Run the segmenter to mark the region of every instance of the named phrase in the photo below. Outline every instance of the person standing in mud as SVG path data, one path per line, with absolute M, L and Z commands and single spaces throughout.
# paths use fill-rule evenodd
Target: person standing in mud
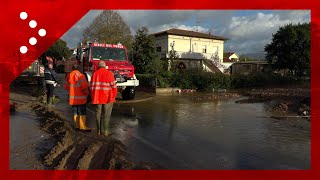
M 48 65 L 47 69 L 46 67 L 44 72 L 45 76 L 45 81 L 46 87 L 47 93 L 46 91 L 47 97 L 47 103 L 50 107 L 52 105 L 53 99 L 53 94 L 54 88 L 58 85 L 56 73 L 53 68 L 53 64 L 48 64 Z
M 98 66 L 98 71 L 94 72 L 93 76 L 91 80 L 90 89 L 92 101 L 93 102 L 91 103 L 96 105 L 96 114 L 97 134 L 101 136 L 102 128 L 104 131 L 104 135 L 107 136 L 112 134 L 109 131 L 109 123 L 112 110 L 113 106 L 113 103 L 117 100 L 115 100 L 117 92 L 117 88 L 115 79 L 113 73 L 107 70 L 107 67 L 104 61 L 99 61 Z M 101 120 L 102 116 L 104 118 Z
M 76 130 L 88 131 L 92 130 L 86 126 L 86 107 L 87 97 L 89 93 L 87 79 L 86 79 L 84 74 L 82 74 L 79 70 L 79 65 L 75 63 L 72 67 L 72 72 L 69 73 L 66 79 L 65 84 L 65 88 L 69 93 L 69 103 L 72 107 L 73 111 L 73 118 L 76 126 Z

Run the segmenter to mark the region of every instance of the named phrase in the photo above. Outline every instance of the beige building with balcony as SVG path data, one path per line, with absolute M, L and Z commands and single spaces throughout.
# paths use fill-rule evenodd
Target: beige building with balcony
M 170 29 L 165 31 L 164 31 L 153 34 L 156 39 L 156 50 L 160 55 L 161 59 L 168 59 L 169 68 L 172 64 L 169 59 L 169 52 L 172 50 L 176 51 L 178 59 L 175 63 L 181 68 L 201 68 L 207 71 L 212 72 L 224 72 L 224 67 L 222 66 L 223 62 L 224 42 L 229 39 L 222 37 L 216 36 L 209 34 L 197 32 L 178 29 Z

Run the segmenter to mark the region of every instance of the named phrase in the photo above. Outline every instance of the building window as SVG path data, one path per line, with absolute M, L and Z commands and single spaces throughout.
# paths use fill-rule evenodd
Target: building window
M 207 48 L 205 44 L 202 49 L 202 53 L 207 53 Z
M 157 46 L 159 47 L 156 47 L 156 52 L 161 52 L 161 46 Z

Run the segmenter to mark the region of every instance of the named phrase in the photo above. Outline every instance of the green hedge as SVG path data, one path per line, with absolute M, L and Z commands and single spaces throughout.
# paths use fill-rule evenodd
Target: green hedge
M 274 74 L 264 73 L 258 73 L 256 74 L 248 75 L 244 75 L 230 76 L 232 79 L 232 83 L 231 88 L 235 89 L 236 88 L 242 88 L 257 87 L 276 86 L 283 85 L 302 84 L 304 80 L 291 76 L 282 76 Z
M 155 75 L 149 74 L 135 74 L 137 79 L 139 80 L 139 86 L 142 87 L 155 87 Z
M 155 87 L 155 79 L 157 79 L 157 87 L 176 87 L 184 89 L 195 89 L 205 91 L 210 91 L 213 89 L 235 89 L 242 88 L 261 87 L 282 85 L 286 85 L 299 84 L 303 82 L 302 80 L 295 77 L 275 75 L 276 74 L 262 73 L 258 73 L 250 75 L 235 75 L 235 76 L 220 74 L 214 74 L 209 72 L 205 72 L 198 70 L 181 70 L 183 71 L 171 72 L 163 72 L 157 75 L 141 74 L 136 75 L 139 80 L 142 87 Z

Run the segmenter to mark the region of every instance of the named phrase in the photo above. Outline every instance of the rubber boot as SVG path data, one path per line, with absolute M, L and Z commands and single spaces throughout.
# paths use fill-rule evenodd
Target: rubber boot
M 78 115 L 74 115 L 74 120 L 76 128 L 76 130 L 79 130 L 80 126 L 80 122 L 79 122 L 80 120 L 80 116 Z
M 91 131 L 91 129 L 86 126 L 86 116 L 84 115 L 80 115 L 80 119 L 79 124 L 80 130 L 85 131 Z

